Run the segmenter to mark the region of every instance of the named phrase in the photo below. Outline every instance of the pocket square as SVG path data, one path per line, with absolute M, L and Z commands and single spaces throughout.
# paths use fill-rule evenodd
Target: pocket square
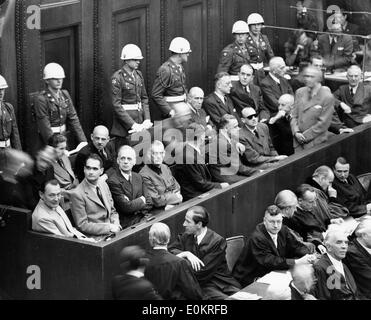
M 340 51 L 344 50 L 344 47 L 338 47 L 337 50 Z
M 315 105 L 314 108 L 317 109 L 321 109 L 323 107 L 320 105 Z

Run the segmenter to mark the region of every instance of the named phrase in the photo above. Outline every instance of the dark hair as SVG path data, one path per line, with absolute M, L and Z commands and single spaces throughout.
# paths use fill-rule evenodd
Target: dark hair
M 298 199 L 302 199 L 304 198 L 304 194 L 308 191 L 310 192 L 314 192 L 315 191 L 313 187 L 308 184 L 301 184 L 295 191 L 295 193 Z
M 85 163 L 85 167 L 86 165 L 88 160 L 91 159 L 99 161 L 100 167 L 101 168 L 103 168 L 103 161 L 100 156 L 94 153 L 92 153 L 86 158 Z
M 60 143 L 67 142 L 67 138 L 64 135 L 60 134 L 53 134 L 48 140 L 48 145 L 53 147 L 56 148 Z
M 279 206 L 274 205 L 270 205 L 270 207 L 269 205 L 265 211 L 265 215 L 278 216 L 276 215 L 281 214 L 281 210 L 277 207 Z
M 137 246 L 130 246 L 122 249 L 119 255 L 120 266 L 126 270 L 128 271 L 137 269 L 140 267 L 144 267 L 148 264 L 148 259 L 144 258 L 146 257 L 146 253 L 141 247 Z
M 335 165 L 334 163 L 334 168 L 337 162 L 338 163 L 342 165 L 344 165 L 348 164 L 347 160 L 343 157 L 338 157 L 336 160 Z
M 231 120 L 237 120 L 236 117 L 230 114 L 227 114 L 223 115 L 220 119 L 219 124 L 218 122 L 217 126 L 219 130 L 224 128 Z
M 39 190 L 40 192 L 44 193 L 47 185 L 59 186 L 59 182 L 55 179 L 51 179 L 53 180 L 46 181 L 41 184 Z
M 205 207 L 199 206 L 195 206 L 189 209 L 193 214 L 192 218 L 195 223 L 201 222 L 203 227 L 205 227 L 208 225 L 209 221 L 209 214 Z
M 215 84 L 222 78 L 226 76 L 230 77 L 228 76 L 231 76 L 226 72 L 220 72 L 216 74 L 214 78 Z

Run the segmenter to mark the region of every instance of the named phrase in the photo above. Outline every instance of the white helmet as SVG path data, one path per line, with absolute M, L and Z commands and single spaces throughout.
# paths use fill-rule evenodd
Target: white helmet
M 247 19 L 247 23 L 248 25 L 257 24 L 264 24 L 264 20 L 262 16 L 260 14 L 256 13 L 253 13 L 249 15 Z
M 121 60 L 139 60 L 143 59 L 142 53 L 140 48 L 137 45 L 133 44 L 128 44 L 124 46 L 121 53 Z
M 46 65 L 44 69 L 44 80 L 51 79 L 64 79 L 65 77 L 65 75 L 64 70 L 62 66 L 56 63 L 50 63 Z
M 237 21 L 233 24 L 232 31 L 233 34 L 249 33 L 249 29 L 247 23 L 245 21 L 241 20 Z
M 4 89 L 8 88 L 8 85 L 6 79 L 4 77 L 0 75 L 0 89 Z
M 172 52 L 181 54 L 193 52 L 191 50 L 189 41 L 184 38 L 181 37 L 177 37 L 173 39 L 170 44 L 169 49 Z

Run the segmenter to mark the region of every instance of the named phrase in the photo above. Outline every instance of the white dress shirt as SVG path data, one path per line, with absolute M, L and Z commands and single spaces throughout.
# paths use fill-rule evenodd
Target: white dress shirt
M 197 244 L 199 245 L 205 236 L 207 232 L 207 227 L 205 227 L 203 231 L 196 237 L 197 239 Z

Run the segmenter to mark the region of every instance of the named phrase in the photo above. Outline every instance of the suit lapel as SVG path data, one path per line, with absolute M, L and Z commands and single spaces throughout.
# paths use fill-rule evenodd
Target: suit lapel
M 222 109 L 228 113 L 227 103 L 227 99 L 225 96 L 225 105 L 221 100 L 214 92 L 214 97 L 217 103 Z
M 84 191 L 88 198 L 94 202 L 101 207 L 105 207 L 104 206 L 101 202 L 97 195 L 87 183 L 84 179 L 83 183 Z
M 127 194 L 125 195 L 129 195 L 130 200 L 134 199 L 133 196 L 133 189 L 132 185 L 129 181 L 125 179 L 119 170 L 118 171 L 118 178 L 120 183 L 122 187 L 125 191 Z

